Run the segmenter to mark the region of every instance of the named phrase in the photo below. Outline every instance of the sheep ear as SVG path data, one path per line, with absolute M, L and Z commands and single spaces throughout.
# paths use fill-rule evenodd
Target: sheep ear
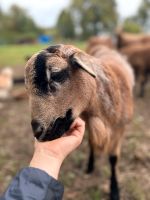
M 92 66 L 92 62 L 91 62 L 89 57 L 89 60 L 87 56 L 85 56 L 87 55 L 81 52 L 77 52 L 79 53 L 76 53 L 72 56 L 71 61 L 74 66 L 78 66 L 80 67 L 88 73 L 95 78 L 96 78 L 96 74 L 95 73 L 91 67 Z

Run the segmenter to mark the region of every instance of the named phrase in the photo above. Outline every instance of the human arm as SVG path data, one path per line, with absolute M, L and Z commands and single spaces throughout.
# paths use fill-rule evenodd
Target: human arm
M 58 139 L 48 142 L 40 143 L 42 142 L 35 141 L 35 148 L 33 157 L 30 163 L 29 167 L 25 168 L 15 177 L 5 193 L 0 199 L 3 200 L 23 200 L 21 199 L 28 200 L 32 199 L 39 200 L 58 200 L 62 199 L 63 193 L 63 186 L 57 181 L 60 168 L 63 161 L 67 156 L 69 154 L 75 149 L 79 146 L 83 138 L 85 126 L 84 122 L 79 118 L 74 121 L 74 122 L 68 132 L 64 134 L 64 136 Z

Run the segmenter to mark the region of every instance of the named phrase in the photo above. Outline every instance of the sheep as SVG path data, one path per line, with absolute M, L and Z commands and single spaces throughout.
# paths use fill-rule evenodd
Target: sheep
M 148 35 L 144 34 L 134 34 L 123 32 L 118 32 L 117 35 L 117 45 L 119 49 L 123 47 L 132 45 L 137 44 L 145 44 L 150 43 L 150 35 L 146 34 Z
M 108 47 L 113 49 L 114 47 L 115 49 L 115 46 L 113 42 L 112 38 L 104 36 L 94 36 L 90 38 L 88 42 L 88 47 L 87 45 L 86 52 L 89 54 L 91 54 L 91 48 L 94 46 L 98 46 L 100 45 Z
M 98 58 L 93 57 L 73 46 L 60 44 L 61 45 L 51 46 L 32 56 L 27 63 L 25 69 L 25 82 L 28 93 L 31 110 L 31 123 L 34 135 L 38 140 L 42 142 L 58 138 L 63 135 L 64 132 L 68 130 L 71 124 L 76 117 L 81 116 L 86 122 L 89 133 L 89 140 L 90 148 L 89 163 L 87 167 L 87 172 L 90 173 L 94 170 L 94 154 L 96 151 L 108 153 L 111 167 L 111 173 L 110 196 L 111 200 L 119 200 L 119 191 L 116 174 L 116 169 L 118 158 L 120 154 L 120 150 L 125 128 L 131 119 L 133 114 L 133 105 L 132 90 L 134 83 L 134 79 L 132 71 L 128 64 L 115 52 L 110 50 L 105 54 L 100 55 Z
M 120 50 L 121 53 L 126 56 L 129 62 L 132 66 L 133 70 L 134 69 L 136 80 L 140 82 L 140 90 L 138 96 L 140 97 L 144 97 L 145 91 L 145 87 L 148 81 L 148 79 L 150 75 L 150 44 L 135 44 L 137 45 L 133 45 L 122 48 Z
M 2 69 L 0 73 L 0 98 L 1 102 L 3 99 L 3 101 L 7 99 L 11 100 L 15 99 L 13 100 L 18 100 L 27 99 L 28 95 L 27 97 L 27 91 L 25 90 L 24 89 L 19 91 L 13 92 L 10 93 L 10 92 L 15 84 L 25 83 L 24 82 L 24 78 L 13 78 L 13 73 L 14 75 L 12 68 L 8 67 L 6 67 Z M 0 107 L 3 107 L 2 103 L 1 105 L 0 103 Z
M 12 89 L 13 85 L 13 72 L 11 68 L 10 67 L 6 67 L 2 69 L 0 73 L 0 99 L 3 100 L 8 98 L 10 94 L 10 90 Z

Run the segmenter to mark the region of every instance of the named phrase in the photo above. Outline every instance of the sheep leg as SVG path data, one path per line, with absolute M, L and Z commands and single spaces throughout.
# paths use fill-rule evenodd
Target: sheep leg
M 108 134 L 105 134 L 106 132 L 105 126 L 104 125 L 100 118 L 96 117 L 90 117 L 92 118 L 88 119 L 88 123 L 86 124 L 88 124 L 89 136 L 89 143 L 90 151 L 88 163 L 86 172 L 88 173 L 92 173 L 94 169 L 95 157 L 94 159 L 95 153 L 95 148 L 103 149 L 103 147 L 106 141 L 105 141 L 107 137 L 105 136 Z
M 124 128 L 118 128 L 120 129 L 116 129 L 115 134 L 115 139 L 112 134 L 112 137 L 111 142 L 109 150 L 109 160 L 111 172 L 110 183 L 110 200 L 118 200 L 120 199 L 119 188 L 117 176 L 117 166 L 118 160 L 120 156 L 120 153 L 122 141 L 123 138 Z
M 147 84 L 148 78 L 148 73 L 146 70 L 143 75 L 143 80 L 141 82 L 141 86 L 140 90 L 139 97 L 144 97 L 145 91 L 145 85 Z
M 90 149 L 88 161 L 86 172 L 88 174 L 92 173 L 94 170 L 95 158 L 94 153 L 94 149 L 91 143 L 90 142 L 89 140 L 89 145 Z
M 110 183 L 110 200 L 118 200 L 120 199 L 119 194 L 119 189 L 117 177 L 116 171 L 116 167 L 118 159 L 119 158 L 115 155 L 110 155 L 109 160 L 111 168 L 111 172 Z

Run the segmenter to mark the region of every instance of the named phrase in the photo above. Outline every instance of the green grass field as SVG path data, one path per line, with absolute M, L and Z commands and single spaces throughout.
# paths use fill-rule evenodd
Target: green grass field
M 36 52 L 48 46 L 49 45 L 45 45 L 35 44 L 33 45 L 12 45 L 0 46 L 0 66 L 1 68 L 6 66 L 10 66 L 12 67 L 21 65 L 19 66 L 21 66 L 25 64 L 25 58 L 27 55 L 31 55 Z M 86 48 L 85 47 L 85 43 L 83 42 L 64 42 L 67 43 L 72 44 L 82 49 Z

